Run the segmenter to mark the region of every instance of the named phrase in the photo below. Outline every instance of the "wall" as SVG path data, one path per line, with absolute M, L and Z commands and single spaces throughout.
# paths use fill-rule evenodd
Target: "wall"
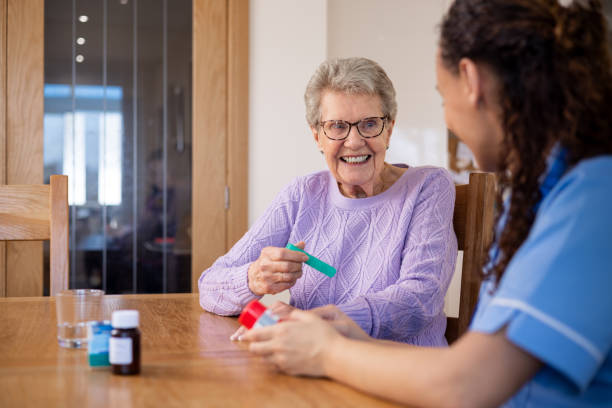
M 306 83 L 320 62 L 326 58 L 326 22 L 327 0 L 251 0 L 250 7 L 249 146 L 249 226 L 262 214 L 279 190 L 295 177 L 325 168 L 325 164 L 314 143 L 304 116 L 303 95 Z
M 325 164 L 313 141 L 304 117 L 303 93 L 307 82 L 319 63 L 330 57 L 366 56 L 380 63 L 392 80 L 398 95 L 398 114 L 387 157 L 390 163 L 402 162 L 412 165 L 429 165 L 447 166 L 447 138 L 440 98 L 435 89 L 435 57 L 437 37 L 437 26 L 450 0 L 386 0 L 382 1 L 358 0 L 250 0 L 250 50 L 249 197 L 249 226 L 260 215 L 282 187 L 295 177 L 325 168 Z M 449 313 L 454 316 L 458 307 L 458 287 L 456 283 L 450 291 Z M 287 301 L 287 295 L 283 294 L 280 298 Z
M 446 128 L 444 124 L 440 98 L 435 89 L 435 58 L 437 39 L 436 27 L 445 9 L 445 0 L 388 0 L 377 2 L 366 0 L 328 0 L 328 57 L 346 57 L 361 56 L 371 58 L 383 67 L 393 82 L 397 93 L 398 114 L 386 161 L 393 163 L 402 162 L 411 165 L 446 165 Z
M 447 158 L 446 134 L 440 99 L 435 89 L 435 55 L 437 36 L 436 28 L 449 0 L 387 0 L 374 2 L 369 0 L 250 0 L 250 44 L 249 203 L 249 226 L 262 213 L 278 191 L 294 177 L 325 168 L 325 164 L 314 143 L 304 117 L 303 93 L 307 82 L 319 63 L 328 57 L 366 56 L 379 62 L 393 81 L 398 95 L 398 115 L 387 160 L 391 162 L 403 162 L 413 165 L 428 164 L 446 166 Z

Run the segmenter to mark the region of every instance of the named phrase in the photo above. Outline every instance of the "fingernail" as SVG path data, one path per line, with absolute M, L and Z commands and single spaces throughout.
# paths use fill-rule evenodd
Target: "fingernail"
M 244 340 L 243 339 L 243 336 L 239 336 L 237 340 L 240 341 Z

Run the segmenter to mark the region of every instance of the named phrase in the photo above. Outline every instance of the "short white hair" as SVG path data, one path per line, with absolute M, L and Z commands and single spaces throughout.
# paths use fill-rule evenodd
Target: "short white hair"
M 367 58 L 354 57 L 352 58 L 335 58 L 324 61 L 317 69 L 309 81 L 304 95 L 307 122 L 312 127 L 316 127 L 320 120 L 320 104 L 323 91 L 330 91 L 355 94 L 377 95 L 381 98 L 383 115 L 394 121 L 397 113 L 396 92 L 390 79 L 380 65 Z

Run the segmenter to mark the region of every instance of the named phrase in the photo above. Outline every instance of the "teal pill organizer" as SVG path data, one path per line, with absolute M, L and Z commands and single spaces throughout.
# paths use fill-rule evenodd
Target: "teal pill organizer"
M 331 278 L 336 274 L 336 269 L 330 265 L 324 262 L 310 254 L 290 243 L 288 243 L 286 247 L 288 249 L 298 251 L 306 254 L 310 258 L 305 263 L 310 266 Z
M 109 339 L 111 335 L 112 327 L 109 321 L 101 321 L 97 322 L 90 322 L 88 326 L 89 333 L 88 350 L 88 359 L 90 367 L 99 367 L 110 366 L 109 357 Z

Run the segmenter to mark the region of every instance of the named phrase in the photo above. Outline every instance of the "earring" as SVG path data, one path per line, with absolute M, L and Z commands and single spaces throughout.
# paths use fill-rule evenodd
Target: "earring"
M 323 156 L 324 153 L 323 150 L 320 150 L 320 152 Z
M 386 148 L 387 151 L 389 149 L 389 145 L 387 145 Z

